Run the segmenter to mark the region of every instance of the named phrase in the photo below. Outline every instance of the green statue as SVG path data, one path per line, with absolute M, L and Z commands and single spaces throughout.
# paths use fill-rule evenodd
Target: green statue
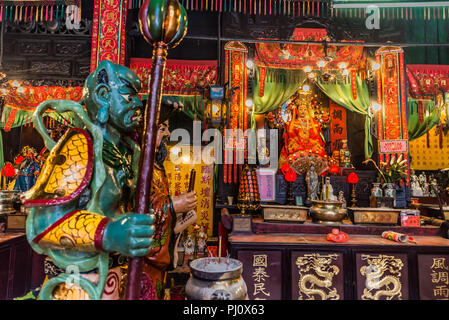
M 50 153 L 33 188 L 22 195 L 23 206 L 31 208 L 26 230 L 29 243 L 37 253 L 47 255 L 46 267 L 47 275 L 38 299 L 117 299 L 120 285 L 120 266 L 126 263 L 126 257 L 141 257 L 149 254 L 154 230 L 154 214 L 140 215 L 130 213 L 134 205 L 134 187 L 136 183 L 140 153 L 140 145 L 130 137 L 136 130 L 142 117 L 142 103 L 138 96 L 141 86 L 140 80 L 130 69 L 104 60 L 86 79 L 84 97 L 80 103 L 68 100 L 49 100 L 40 104 L 33 117 L 33 123 L 41 135 Z M 72 112 L 74 116 L 74 127 L 69 129 L 58 142 L 51 140 L 41 119 L 48 108 L 60 112 Z

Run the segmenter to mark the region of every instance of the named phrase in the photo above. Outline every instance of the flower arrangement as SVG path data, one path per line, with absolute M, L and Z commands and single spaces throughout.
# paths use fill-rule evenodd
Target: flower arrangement
M 407 172 L 407 159 L 402 159 L 402 154 L 397 157 L 393 155 L 388 163 L 381 161 L 380 164 L 380 169 L 377 165 L 372 159 L 368 159 L 363 162 L 365 165 L 372 161 L 375 167 L 378 171 L 381 177 L 381 182 L 384 186 L 389 183 L 398 184 L 402 186 L 403 180 L 407 175 L 406 170 Z

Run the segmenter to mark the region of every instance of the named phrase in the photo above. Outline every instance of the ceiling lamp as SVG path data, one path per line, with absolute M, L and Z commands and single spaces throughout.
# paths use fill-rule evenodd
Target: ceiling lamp
M 304 70 L 306 73 L 310 73 L 312 71 L 312 67 L 310 66 L 305 66 Z
M 347 66 L 346 62 L 342 62 L 339 64 L 339 68 L 341 69 L 345 69 Z

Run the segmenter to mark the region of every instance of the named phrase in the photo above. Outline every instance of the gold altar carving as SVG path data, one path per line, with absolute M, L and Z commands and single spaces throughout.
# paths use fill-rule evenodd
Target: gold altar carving
M 402 285 L 400 279 L 401 275 L 401 271 L 404 265 L 401 259 L 393 256 L 382 255 L 374 256 L 363 254 L 361 256 L 361 260 L 367 260 L 368 265 L 360 267 L 360 271 L 361 275 L 366 277 L 365 283 L 366 287 L 363 291 L 362 300 L 379 300 L 382 298 L 389 300 L 395 299 L 402 300 L 402 291 L 401 293 Z
M 299 279 L 298 283 L 299 291 L 298 300 L 315 300 L 318 296 L 323 300 L 339 300 L 340 296 L 334 286 L 333 288 L 333 279 L 340 271 L 339 267 L 331 263 L 338 258 L 337 254 L 322 255 L 313 253 L 315 254 L 306 254 L 303 256 L 297 258 L 296 263 L 299 273 Z

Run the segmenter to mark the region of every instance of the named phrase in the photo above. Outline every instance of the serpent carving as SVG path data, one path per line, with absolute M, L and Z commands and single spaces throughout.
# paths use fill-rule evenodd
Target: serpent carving
M 314 254 L 307 254 L 302 257 L 298 257 L 296 261 L 300 277 L 298 282 L 299 292 L 298 300 L 315 300 L 318 296 L 323 300 L 338 300 L 340 296 L 337 291 L 337 289 L 332 287 L 333 283 L 333 277 L 337 275 L 340 271 L 338 266 L 330 264 L 337 259 L 337 254 L 326 255 Z
M 362 260 L 368 260 L 368 266 L 361 266 L 360 273 L 367 278 L 365 282 L 366 287 L 363 292 L 362 299 L 365 300 L 379 300 L 384 297 L 387 300 L 397 299 L 401 300 L 402 294 L 401 290 L 402 286 L 400 281 L 401 271 L 403 265 L 402 261 L 391 256 L 387 256 L 381 255 L 377 257 L 374 257 L 362 255 Z M 387 271 L 390 274 L 386 274 Z

